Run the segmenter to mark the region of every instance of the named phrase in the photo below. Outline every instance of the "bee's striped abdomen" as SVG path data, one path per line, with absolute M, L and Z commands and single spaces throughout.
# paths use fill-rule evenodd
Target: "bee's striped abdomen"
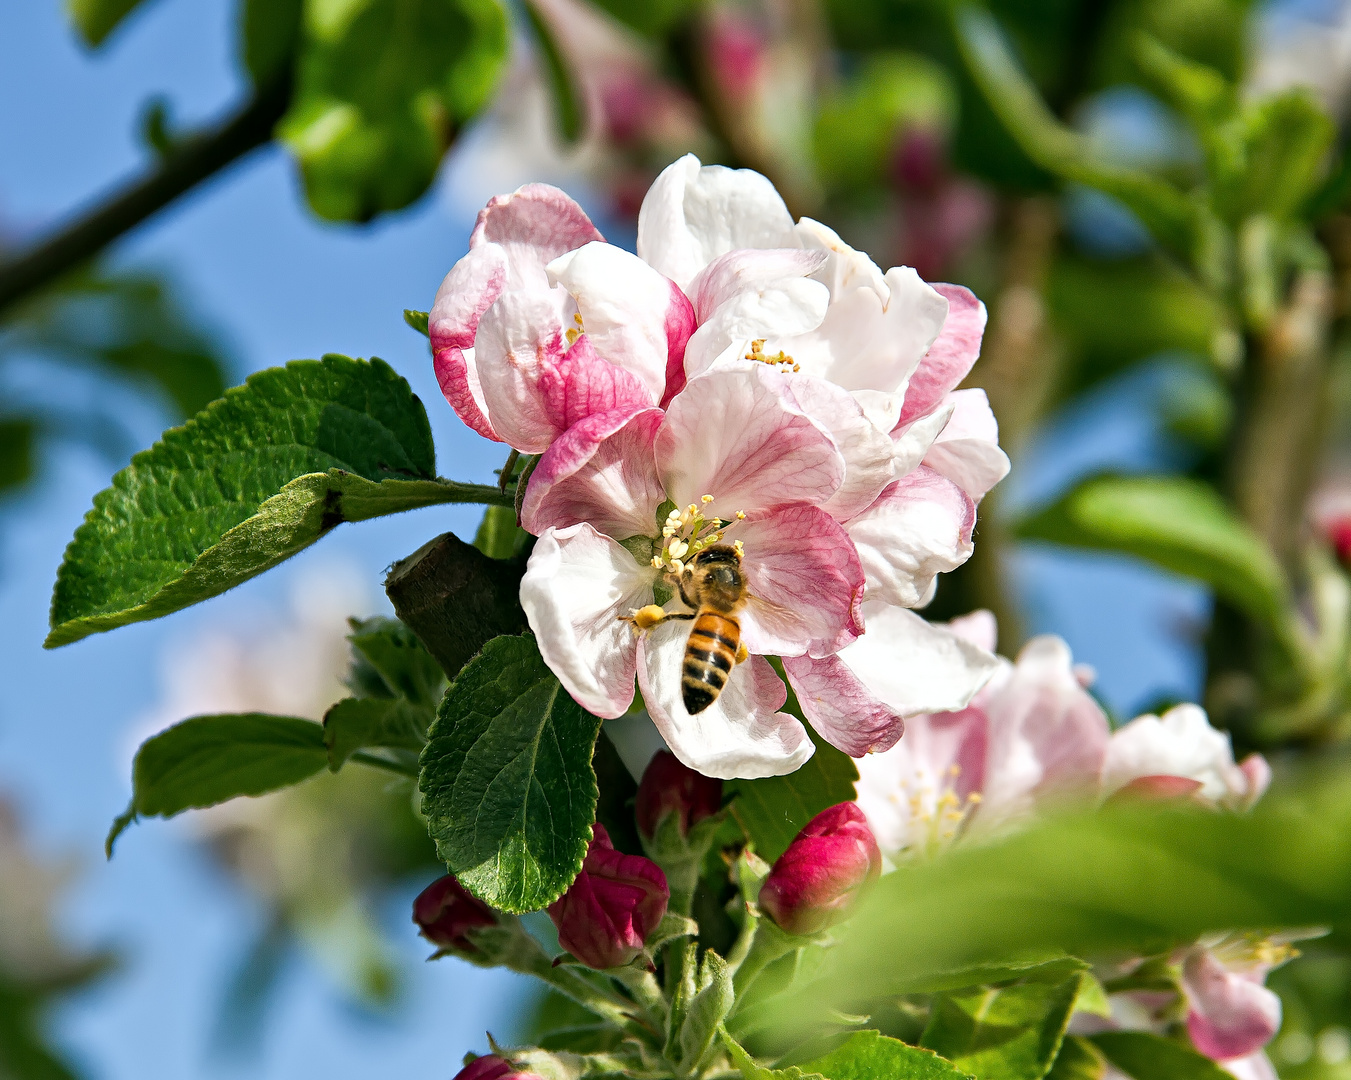
M 735 662 L 740 640 L 739 622 L 733 617 L 702 609 L 694 620 L 684 657 L 682 673 L 682 694 L 685 707 L 690 714 L 697 714 L 712 704 L 724 687 Z

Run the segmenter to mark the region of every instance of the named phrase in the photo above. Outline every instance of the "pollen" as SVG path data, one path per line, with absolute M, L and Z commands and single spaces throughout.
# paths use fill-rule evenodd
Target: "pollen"
M 750 351 L 744 356 L 746 360 L 764 363 L 784 371 L 800 372 L 800 367 L 791 356 L 781 350 L 774 354 L 767 355 L 763 351 L 766 339 L 755 339 L 751 342 Z
M 725 530 L 745 519 L 744 511 L 736 511 L 733 518 L 725 519 L 713 513 L 712 508 L 715 498 L 712 494 L 702 494 L 699 503 L 691 503 L 682 511 L 675 508 L 668 513 L 661 530 L 661 545 L 650 564 L 656 569 L 663 570 L 669 575 L 679 576 L 692 558 L 713 545 L 723 542 Z M 735 546 L 739 557 L 744 552 L 739 541 Z

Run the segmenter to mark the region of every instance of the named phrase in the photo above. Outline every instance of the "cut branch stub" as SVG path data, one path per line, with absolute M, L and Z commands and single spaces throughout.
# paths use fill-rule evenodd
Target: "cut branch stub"
M 518 598 L 519 584 L 525 566 L 519 561 L 494 560 L 449 532 L 430 541 L 411 555 L 395 563 L 386 578 L 385 589 L 398 617 L 415 633 L 452 681 L 463 667 L 492 637 L 521 634 L 528 626 Z

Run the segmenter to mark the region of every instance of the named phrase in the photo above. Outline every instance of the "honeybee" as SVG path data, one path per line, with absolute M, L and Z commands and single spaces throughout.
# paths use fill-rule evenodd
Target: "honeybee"
M 676 582 L 680 596 L 691 612 L 666 612 L 654 603 L 623 619 L 634 623 L 638 630 L 646 630 L 669 620 L 693 621 L 684 656 L 682 670 L 682 698 L 687 711 L 693 715 L 704 711 L 716 700 L 724 687 L 733 667 L 747 658 L 748 652 L 742 643 L 739 616 L 748 599 L 740 554 L 733 546 L 719 543 L 703 549 L 686 564 Z

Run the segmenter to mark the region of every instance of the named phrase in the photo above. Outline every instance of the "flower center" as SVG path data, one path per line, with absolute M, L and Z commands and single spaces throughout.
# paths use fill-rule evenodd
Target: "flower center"
M 952 764 L 941 779 L 941 793 L 934 799 L 934 788 L 921 776 L 917 792 L 909 793 L 910 784 L 905 785 L 907 791 L 896 790 L 890 797 L 894 803 L 907 803 L 915 833 L 909 847 L 911 852 L 922 855 L 933 855 L 950 844 L 960 835 L 968 820 L 982 800 L 982 794 L 972 791 L 962 800 L 952 788 L 961 772 L 960 766 Z
M 677 508 L 671 510 L 663 526 L 661 547 L 651 561 L 652 567 L 678 576 L 683 572 L 686 562 L 707 548 L 722 541 L 725 531 L 746 517 L 745 512 L 738 510 L 731 519 L 721 519 L 710 512 L 714 497 L 705 493 L 698 504 L 691 503 L 682 511 Z M 744 554 L 741 540 L 736 540 L 733 545 L 739 557 Z
M 800 372 L 799 366 L 792 357 L 781 350 L 775 354 L 767 355 L 762 352 L 766 339 L 755 339 L 751 341 L 750 352 L 746 354 L 745 359 L 764 363 L 785 371 Z

